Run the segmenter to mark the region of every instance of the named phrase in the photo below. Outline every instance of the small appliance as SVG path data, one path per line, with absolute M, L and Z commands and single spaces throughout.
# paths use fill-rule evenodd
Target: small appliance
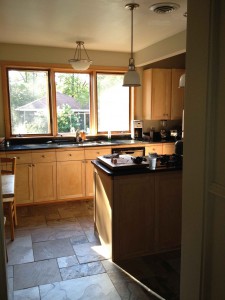
M 142 139 L 143 131 L 143 121 L 141 120 L 133 120 L 132 124 L 131 133 L 131 138 L 133 139 L 140 140 Z

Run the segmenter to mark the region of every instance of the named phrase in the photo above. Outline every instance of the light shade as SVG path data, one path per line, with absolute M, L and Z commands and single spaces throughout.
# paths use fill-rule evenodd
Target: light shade
M 69 61 L 71 65 L 74 68 L 72 69 L 79 70 L 86 70 L 91 66 L 89 65 L 93 62 L 92 61 L 83 59 L 80 60 L 76 59 L 70 59 Z
M 182 74 L 179 80 L 179 88 L 185 87 L 185 74 Z
M 75 52 L 74 57 L 73 59 L 69 59 L 69 62 L 73 68 L 73 69 L 83 71 L 83 70 L 87 70 L 92 63 L 92 62 L 90 59 L 84 46 L 84 42 L 82 41 L 76 41 L 77 46 Z M 82 47 L 86 55 L 86 58 L 82 58 L 82 51 L 81 47 Z
M 123 82 L 123 86 L 128 87 L 136 87 L 141 85 L 140 83 L 140 79 L 139 74 L 135 71 L 137 70 L 130 70 L 126 73 L 125 73 Z

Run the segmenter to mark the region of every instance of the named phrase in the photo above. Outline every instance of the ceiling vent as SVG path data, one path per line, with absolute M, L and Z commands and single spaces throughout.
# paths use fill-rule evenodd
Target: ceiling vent
M 167 2 L 163 2 L 165 3 L 157 3 L 152 5 L 149 9 L 154 12 L 159 14 L 163 14 L 170 13 L 178 9 L 179 7 L 180 9 L 180 5 L 179 5 L 175 3 Z

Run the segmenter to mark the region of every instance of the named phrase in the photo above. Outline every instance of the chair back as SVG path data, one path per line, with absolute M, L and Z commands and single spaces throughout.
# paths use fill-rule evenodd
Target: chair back
M 0 159 L 1 169 L 1 174 L 14 174 L 15 176 L 16 170 L 16 157 L 10 158 L 1 157 Z

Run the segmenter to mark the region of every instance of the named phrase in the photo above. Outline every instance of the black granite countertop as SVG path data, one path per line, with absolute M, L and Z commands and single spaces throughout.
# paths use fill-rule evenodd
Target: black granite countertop
M 130 145 L 134 146 L 136 145 L 140 146 L 141 143 L 144 148 L 146 144 L 156 144 L 160 143 L 175 142 L 173 141 L 163 141 L 153 142 L 138 140 L 130 140 L 132 139 L 126 140 L 127 139 L 121 140 L 117 140 L 111 139 L 113 140 L 89 140 L 82 142 L 76 142 L 73 140 L 53 140 L 55 141 L 50 140 L 42 141 L 43 140 L 38 141 L 28 140 L 20 141 L 22 140 L 13 141 L 9 141 L 9 144 L 5 143 L 0 145 L 0 152 L 9 151 L 14 151 L 41 150 L 54 149 L 71 148 L 75 148 L 98 147 L 104 147 L 116 146 L 127 147 Z
M 160 172 L 180 171 L 182 170 L 182 166 L 161 166 L 159 161 L 157 161 L 157 165 L 155 170 L 152 170 L 148 168 L 150 167 L 140 168 L 135 168 L 123 169 L 113 170 L 109 168 L 97 160 L 93 160 L 92 163 L 95 167 L 101 170 L 105 173 L 110 176 L 119 176 L 137 174 L 144 174 Z

